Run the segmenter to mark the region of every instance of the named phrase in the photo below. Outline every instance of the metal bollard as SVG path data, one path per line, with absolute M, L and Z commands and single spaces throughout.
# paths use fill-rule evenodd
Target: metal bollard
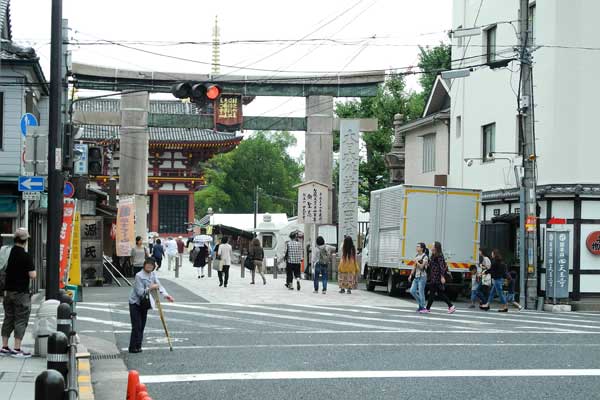
M 275 256 L 274 259 L 273 279 L 277 279 L 278 271 L 278 263 L 277 256 Z
M 209 257 L 208 260 L 208 271 L 207 275 L 209 279 L 210 278 L 212 277 L 212 258 Z
M 68 352 L 69 346 L 67 336 L 61 332 L 54 332 L 49 336 L 48 345 L 47 364 L 47 368 L 55 370 L 61 373 L 65 382 L 67 378 L 68 366 Z
M 64 400 L 65 382 L 63 376 L 55 370 L 47 370 L 40 373 L 35 380 L 35 389 L 34 400 Z
M 175 260 L 175 278 L 179 278 L 180 259 L 179 255 Z
M 247 256 L 245 257 L 240 256 L 241 266 L 240 264 L 241 270 L 241 278 L 244 278 L 245 276 L 245 270 L 244 263 Z

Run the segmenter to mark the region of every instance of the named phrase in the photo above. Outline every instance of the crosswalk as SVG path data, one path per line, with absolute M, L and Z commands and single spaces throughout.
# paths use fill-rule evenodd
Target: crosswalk
M 527 334 L 536 333 L 550 335 L 555 334 L 600 335 L 600 315 L 575 313 L 563 314 L 551 314 L 531 311 L 511 312 L 504 314 L 465 309 L 460 309 L 451 315 L 440 309 L 427 315 L 417 314 L 411 306 L 383 307 L 368 305 L 349 306 L 345 305 L 286 305 L 275 304 L 267 305 L 232 303 L 176 303 L 164 305 L 166 317 L 173 330 L 174 336 L 202 332 L 206 333 L 224 331 L 231 333 L 269 332 L 275 334 L 341 334 L 364 333 L 380 334 L 393 333 L 454 334 L 468 333 Z M 126 304 L 103 304 L 83 303 L 78 306 L 81 321 L 86 322 L 84 333 L 112 328 L 115 333 L 128 333 L 129 313 Z M 157 315 L 150 313 L 148 330 L 159 330 L 160 326 Z

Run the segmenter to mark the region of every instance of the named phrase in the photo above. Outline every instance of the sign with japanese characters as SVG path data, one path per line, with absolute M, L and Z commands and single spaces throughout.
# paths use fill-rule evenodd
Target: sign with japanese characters
M 216 102 L 215 113 L 215 121 L 217 129 L 223 131 L 235 131 L 240 130 L 243 122 L 242 105 L 242 95 L 222 94 Z
M 548 230 L 546 236 L 546 255 L 545 259 L 546 267 L 546 297 L 555 299 L 568 298 L 569 294 L 569 255 L 570 231 Z
M 134 224 L 135 212 L 135 205 L 134 196 L 120 198 L 118 207 L 117 220 L 116 248 L 117 256 L 122 257 L 130 256 L 132 247 L 134 246 L 135 240 L 135 228 Z
M 60 288 L 65 288 L 65 276 L 68 266 L 70 253 L 69 253 L 71 246 L 71 241 L 73 230 L 73 223 L 75 212 L 75 201 L 68 199 L 64 199 L 63 218 L 59 238 L 59 284 Z
M 305 224 L 330 224 L 329 205 L 329 189 L 327 186 L 317 182 L 309 181 L 298 186 L 298 223 Z
M 358 198 L 359 176 L 359 137 L 360 121 L 355 119 L 340 119 L 340 145 L 339 168 L 339 197 L 338 201 L 339 229 L 339 235 L 338 239 L 340 247 L 345 237 L 350 236 L 356 244 L 358 232 Z
M 71 258 L 68 277 L 68 284 L 73 285 L 81 285 L 81 228 L 80 230 L 81 221 L 80 212 L 75 213 L 74 221 L 73 236 L 71 250 Z
M 103 277 L 103 232 L 103 221 L 102 217 L 94 216 L 82 216 L 80 226 L 80 233 L 81 241 L 79 250 L 81 262 L 81 280 L 88 283 L 93 283 L 98 279 Z
M 586 240 L 586 246 L 589 252 L 594 255 L 600 255 L 600 231 L 594 231 L 589 234 Z

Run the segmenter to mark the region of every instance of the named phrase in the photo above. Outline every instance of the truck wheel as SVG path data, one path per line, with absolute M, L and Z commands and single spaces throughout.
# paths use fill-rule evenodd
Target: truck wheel
M 389 296 L 394 296 L 396 295 L 398 290 L 395 286 L 396 284 L 396 280 L 394 277 L 392 272 L 390 271 L 388 275 L 387 288 L 387 292 Z
M 375 286 L 376 286 L 372 281 L 368 280 L 366 286 L 367 291 L 373 291 L 375 290 Z

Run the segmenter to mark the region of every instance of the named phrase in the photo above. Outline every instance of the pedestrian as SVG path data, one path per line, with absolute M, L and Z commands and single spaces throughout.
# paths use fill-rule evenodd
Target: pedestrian
M 501 306 L 497 312 L 508 312 L 507 300 L 503 292 L 503 285 L 507 270 L 506 265 L 503 261 L 500 251 L 497 249 L 492 250 L 492 257 L 491 268 L 483 273 L 491 275 L 492 285 L 487 301 L 485 304 L 480 305 L 480 309 L 487 311 L 490 309 L 490 304 L 493 300 L 496 292 L 499 297 Z
M 411 283 L 410 293 L 417 302 L 418 306 L 417 312 L 422 312 L 422 310 L 426 309 L 426 305 L 425 288 L 427 280 L 427 269 L 429 262 L 429 251 L 424 243 L 420 242 L 417 246 L 417 253 L 414 260 L 415 265 L 408 279 Z
M 264 251 L 258 238 L 254 238 L 251 243 L 249 250 L 248 255 L 253 261 L 255 268 L 251 271 L 252 279 L 251 284 L 255 284 L 255 275 L 257 271 L 262 278 L 264 286 L 266 283 L 266 279 L 264 273 Z
M 172 265 L 175 261 L 176 257 L 178 257 L 177 243 L 176 242 L 172 237 L 168 237 L 168 238 L 165 244 L 168 266 L 168 270 L 171 271 L 172 267 Z
M 289 236 L 291 240 L 286 243 L 286 250 L 284 258 L 286 261 L 286 285 L 289 290 L 293 290 L 293 279 L 296 278 L 296 285 L 298 292 L 301 288 L 300 281 L 300 270 L 303 254 L 302 246 L 298 241 L 298 236 L 296 232 L 292 232 Z
M 479 304 L 482 304 L 486 302 L 487 297 L 484 297 L 480 288 L 481 284 L 481 273 L 476 265 L 470 265 L 469 269 L 471 277 L 471 297 L 470 295 L 471 303 L 468 308 L 475 308 L 475 301 L 479 299 Z
M 209 255 L 209 251 L 208 244 L 205 242 L 198 247 L 193 250 L 194 257 L 193 264 L 197 271 L 197 275 L 198 279 L 204 278 L 204 268 L 207 262 Z
M 491 261 L 488 255 L 488 251 L 484 248 L 480 248 L 479 253 L 479 258 L 480 276 L 481 280 L 480 284 L 478 288 L 478 298 L 481 299 L 480 304 L 486 303 L 491 289 L 492 281 L 491 275 L 484 273 L 491 268 Z
M 221 258 L 218 254 L 218 250 L 220 245 L 220 240 L 217 240 L 214 246 L 211 250 L 210 256 L 212 260 L 212 269 L 218 272 L 222 271 L 221 264 Z
M 181 236 L 180 235 L 176 241 L 179 263 L 179 267 L 182 267 L 184 250 L 185 250 L 186 246 L 185 242 L 183 241 L 183 237 Z
M 515 271 L 511 271 L 507 274 L 508 284 L 507 303 L 511 304 L 520 311 L 522 310 L 522 306 L 515 300 L 515 290 L 517 279 L 517 274 Z
M 130 341 L 128 349 L 129 353 L 138 353 L 142 352 L 142 347 L 143 335 L 146 323 L 148 310 L 154 307 L 154 300 L 150 292 L 152 290 L 158 290 L 168 302 L 173 302 L 174 298 L 168 294 L 158 279 L 154 271 L 155 267 L 155 261 L 149 257 L 144 263 L 142 270 L 135 275 L 134 285 L 129 297 L 129 305 L 130 317 L 132 329 L 130 337 Z
M 138 272 L 142 270 L 145 261 L 150 255 L 147 249 L 143 245 L 141 236 L 137 236 L 135 239 L 136 242 L 134 247 L 132 248 L 130 256 L 130 262 L 133 267 L 133 275 L 135 276 Z
M 155 261 L 157 266 L 156 271 L 160 270 L 165 253 L 164 248 L 162 245 L 161 240 L 157 238 L 153 247 L 152 253 L 152 257 Z
M 338 267 L 338 284 L 340 288 L 340 293 L 346 292 L 351 295 L 351 289 L 356 289 L 358 286 L 358 276 L 360 272 L 360 268 L 356 260 L 356 250 L 352 238 L 347 235 L 344 239 L 342 247 L 342 257 Z
M 328 273 L 328 269 L 331 255 L 335 252 L 335 248 L 326 244 L 323 236 L 318 236 L 316 240 L 316 246 L 313 255 L 314 274 L 313 278 L 314 282 L 314 293 L 318 293 L 319 285 L 319 275 L 321 276 L 322 282 L 322 293 L 327 294 Z
M 36 272 L 32 256 L 26 252 L 25 248 L 29 237 L 28 231 L 24 228 L 18 228 L 14 234 L 14 245 L 11 250 L 8 259 L 6 269 L 6 276 L 3 302 L 4 312 L 4 319 L 1 330 L 2 338 L 2 349 L 0 349 L 0 355 L 5 356 L 11 356 L 15 358 L 27 358 L 31 357 L 31 353 L 26 351 L 21 348 L 22 340 L 28 325 L 31 308 L 31 301 L 29 289 L 30 280 L 36 278 Z M 14 348 L 12 349 L 8 346 L 9 338 L 14 332 Z
M 430 288 L 428 302 L 424 313 L 429 313 L 436 296 L 447 304 L 448 308 L 448 314 L 452 314 L 457 310 L 448 298 L 445 292 L 446 275 L 448 274 L 448 270 L 442 250 L 441 243 L 436 241 L 432 249 L 432 254 L 430 260 L 430 278 L 429 282 Z
M 221 271 L 218 271 L 218 275 L 220 283 L 219 286 L 223 286 L 226 288 L 228 284 L 229 275 L 229 271 L 231 263 L 232 257 L 232 248 L 230 244 L 228 244 L 228 237 L 224 236 L 221 240 L 218 250 L 217 254 L 220 258 L 221 262 Z

